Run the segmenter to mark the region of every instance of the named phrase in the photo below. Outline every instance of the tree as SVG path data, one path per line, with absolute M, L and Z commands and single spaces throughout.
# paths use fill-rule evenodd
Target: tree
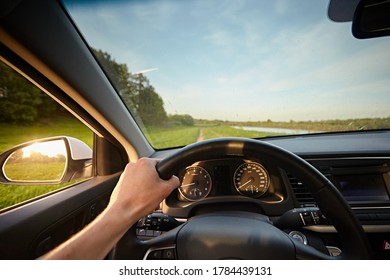
M 59 104 L 26 79 L 3 63 L 0 63 L 0 122 L 25 123 L 30 123 L 46 117 L 52 117 L 54 111 L 58 116 L 58 112 L 62 113 L 67 112 Z
M 165 124 L 167 120 L 167 115 L 165 111 L 163 101 L 161 97 L 157 94 L 152 86 L 147 87 L 142 89 L 139 93 L 138 114 L 144 123 L 144 124 L 149 125 L 155 126 Z
M 128 70 L 127 65 L 118 63 L 111 57 L 111 55 L 101 50 L 97 50 L 93 49 L 93 51 L 98 60 L 101 64 L 106 74 L 116 89 L 123 100 L 130 110 L 134 110 L 136 101 L 135 99 L 137 92 L 135 85 L 132 81 L 132 76 Z
M 137 120 L 147 126 L 164 125 L 167 121 L 167 115 L 164 106 L 163 100 L 151 85 L 149 80 L 142 74 L 131 74 L 125 64 L 118 63 L 107 53 L 100 50 L 93 50 L 97 58 L 122 99 Z M 20 123 L 33 122 L 41 118 L 53 116 L 53 112 L 66 112 L 62 107 L 39 89 L 4 64 L 0 63 L 0 122 L 15 122 Z
M 94 52 L 99 61 L 102 65 L 107 75 L 117 90 L 122 99 L 131 112 L 132 112 L 137 120 L 148 126 L 163 125 L 167 120 L 167 116 L 162 98 L 155 90 L 153 86 L 151 86 L 150 81 L 142 74 L 131 74 L 125 64 L 121 64 L 117 62 L 107 53 L 100 50 L 94 50 Z
M 37 106 L 42 103 L 41 96 L 41 91 L 6 65 L 0 62 L 0 121 L 5 122 L 30 122 L 35 121 L 38 117 L 38 113 Z

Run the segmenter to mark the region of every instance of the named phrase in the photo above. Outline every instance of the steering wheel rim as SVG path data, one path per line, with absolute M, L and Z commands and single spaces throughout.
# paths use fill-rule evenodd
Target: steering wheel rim
M 261 158 L 275 162 L 279 166 L 295 174 L 307 186 L 317 203 L 321 211 L 333 225 L 339 233 L 343 248 L 342 254 L 334 259 L 369 259 L 370 255 L 370 247 L 363 229 L 349 205 L 334 185 L 321 173 L 306 161 L 294 154 L 284 149 L 266 142 L 252 139 L 242 138 L 217 138 L 196 143 L 185 147 L 160 161 L 156 167 L 161 178 L 168 179 L 181 168 L 198 161 L 229 156 L 255 158 Z M 180 244 L 181 255 L 183 256 L 183 243 L 179 238 L 179 234 L 185 232 L 185 225 L 177 229 L 167 233 L 162 236 L 142 243 L 144 251 L 152 247 L 157 247 L 169 243 Z M 286 248 L 286 254 L 290 254 L 293 247 L 295 251 L 295 258 L 299 258 L 332 259 L 332 258 L 316 250 L 309 246 L 298 244 L 290 238 L 293 243 L 292 247 L 285 241 L 283 241 L 284 246 L 290 246 L 289 253 Z M 275 257 L 271 253 L 270 258 L 273 259 L 280 258 L 284 259 L 283 255 Z M 206 254 L 194 258 L 209 258 Z M 241 239 L 245 240 L 249 236 L 245 236 Z M 185 254 L 185 258 L 193 256 Z M 236 258 L 233 256 L 225 256 L 228 258 Z M 248 258 L 258 258 L 252 255 Z M 194 243 L 194 239 L 188 241 Z M 280 235 L 280 239 L 285 239 Z M 186 235 L 182 234 L 180 238 Z M 191 223 L 191 219 L 187 222 Z M 260 227 L 264 227 L 263 223 Z M 208 230 L 205 231 L 210 234 Z

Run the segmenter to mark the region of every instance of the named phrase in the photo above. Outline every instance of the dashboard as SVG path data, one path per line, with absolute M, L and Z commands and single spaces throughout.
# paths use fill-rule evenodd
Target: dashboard
M 227 157 L 218 158 L 195 162 L 181 167 L 177 173 L 182 185 L 163 202 L 163 214 L 183 221 L 193 216 L 216 211 L 235 210 L 260 213 L 268 216 L 271 221 L 275 221 L 289 210 L 302 208 L 317 207 L 316 201 L 301 180 L 292 173 L 279 167 L 272 159 L 264 160 L 260 154 L 258 158 Z M 390 132 L 386 131 L 354 133 L 284 137 L 263 140 L 291 151 L 312 165 L 330 180 L 345 198 L 360 221 L 367 235 L 374 252 L 374 258 L 390 260 Z M 331 248 L 340 248 L 341 244 L 336 231 L 325 219 L 322 224 L 308 226 L 300 228 L 292 228 L 286 233 L 291 234 L 307 243 L 324 243 L 330 252 Z M 164 157 L 168 155 L 169 151 L 156 153 L 156 157 Z
M 307 207 L 313 207 L 317 206 L 314 199 L 306 187 L 300 180 L 287 170 L 283 170 L 270 161 L 229 157 L 228 158 L 209 160 L 197 162 L 180 170 L 178 174 L 181 183 L 180 187 L 167 198 L 166 203 L 168 213 L 178 217 L 188 217 L 195 214 L 198 208 L 206 208 L 206 205 L 218 203 L 221 209 L 232 207 L 233 203 L 248 202 L 248 206 L 243 205 L 239 207 L 251 207 L 255 205 L 259 208 L 256 212 L 272 216 L 282 215 L 288 208 Z M 366 209 L 376 209 L 386 213 L 376 216 L 378 222 L 380 217 L 390 219 L 387 213 L 390 202 L 390 157 L 338 157 L 336 158 L 327 158 L 305 159 L 313 165 L 331 181 L 353 208 L 359 213 Z M 367 218 L 371 216 L 360 215 Z

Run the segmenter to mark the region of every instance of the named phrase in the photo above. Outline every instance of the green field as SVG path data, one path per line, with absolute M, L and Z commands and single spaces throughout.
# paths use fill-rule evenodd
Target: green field
M 2 209 L 38 196 L 57 190 L 64 187 L 70 185 L 68 184 L 32 185 L 6 185 L 0 184 L 0 209 Z
M 322 121 L 314 122 L 310 121 L 304 122 L 274 122 L 270 121 L 262 122 L 248 122 L 244 123 L 217 121 L 197 120 L 194 126 L 180 127 L 148 127 L 146 135 L 154 148 L 159 149 L 163 149 L 169 147 L 177 147 L 198 141 L 207 139 L 227 136 L 234 137 L 240 137 L 259 138 L 269 136 L 275 136 L 275 133 L 248 131 L 232 128 L 232 126 L 249 126 L 283 128 L 298 129 L 314 131 L 339 131 L 390 128 L 390 118 L 377 118 L 375 119 L 343 120 Z M 44 138 L 54 136 L 71 136 L 79 139 L 83 141 L 91 147 L 93 142 L 93 133 L 77 120 L 69 119 L 57 119 L 55 120 L 42 122 L 31 125 L 1 124 L 0 135 L 0 153 L 18 144 L 36 139 Z M 0 184 L 0 209 L 4 208 L 40 195 L 68 186 L 70 184 L 40 185 L 23 185 L 21 186 Z
M 49 181 L 59 181 L 63 176 L 66 165 L 65 162 L 34 163 L 26 162 L 8 164 L 8 162 L 4 168 L 4 172 L 9 180 L 26 181 L 36 180 Z M 26 172 L 27 169 L 29 172 Z M 32 170 L 35 172 L 31 172 Z
M 0 137 L 0 153 L 14 146 L 31 140 L 55 136 L 71 136 L 79 139 L 92 146 L 93 141 L 92 132 L 77 120 L 65 119 L 55 120 L 55 121 L 40 123 L 32 125 L 23 125 L 1 124 Z M 202 124 L 189 127 L 179 127 L 149 128 L 147 131 L 147 136 L 154 147 L 158 149 L 181 146 L 201 140 L 225 136 L 258 137 L 263 137 L 267 135 L 266 133 L 247 131 L 231 128 L 232 127 L 216 124 Z M 40 195 L 68 186 L 70 184 L 32 185 L 8 185 L 0 184 L 0 209 L 4 208 Z M 30 172 L 28 179 L 33 178 L 35 175 Z M 41 172 L 38 168 L 36 172 Z
M 71 119 L 63 118 L 44 121 L 39 123 L 26 125 L 8 124 L 0 123 L 0 153 L 19 144 L 38 139 L 56 136 L 71 136 L 80 139 L 91 147 L 93 142 L 93 133 L 84 125 L 76 119 Z M 40 195 L 68 186 L 69 183 L 65 184 L 35 185 L 10 185 L 0 184 L 0 209 L 4 208 Z M 35 176 L 29 172 L 30 179 Z M 38 167 L 37 172 L 42 172 Z
M 272 133 L 248 131 L 240 129 L 236 129 L 229 126 L 221 125 L 211 125 L 199 124 L 191 127 L 149 128 L 147 135 L 153 147 L 157 149 L 163 149 L 169 147 L 179 147 L 202 140 L 223 137 L 238 137 L 259 138 L 268 136 Z
M 160 149 L 168 147 L 176 147 L 185 145 L 189 143 L 195 142 L 198 137 L 199 133 L 199 127 L 192 126 L 190 127 L 181 127 L 159 128 L 154 127 L 147 129 L 146 135 L 149 139 L 150 142 L 155 148 Z M 169 130 L 169 133 L 166 132 Z

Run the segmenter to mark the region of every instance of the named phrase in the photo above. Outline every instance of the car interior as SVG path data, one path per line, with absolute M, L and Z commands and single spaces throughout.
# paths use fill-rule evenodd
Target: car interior
M 179 176 L 181 185 L 164 200 L 159 209 L 135 223 L 104 259 L 110 260 L 215 259 L 316 259 L 327 260 L 350 259 L 390 259 L 390 80 L 388 75 L 390 67 L 390 2 L 378 0 L 282 1 L 215 1 L 33 0 L 3 0 L 0 4 L 0 60 L 50 97 L 92 132 L 92 146 L 71 135 L 60 135 L 36 139 L 33 134 L 28 141 L 0 151 L 0 183 L 4 185 L 49 185 L 72 182 L 64 187 L 0 209 L 0 259 L 13 260 L 37 259 L 82 229 L 103 211 L 126 164 L 145 157 L 158 159 L 157 171 L 162 179 Z M 51 177 L 19 177 L 11 167 L 25 158 L 26 149 L 37 143 L 46 144 L 58 142 L 55 151 L 63 150 L 58 175 Z M 0 85 L 0 102 L 5 99 L 6 85 Z M 260 125 L 266 134 L 251 134 Z M 23 172 L 31 174 L 34 165 L 26 165 Z M 193 140 L 180 140 L 191 130 Z M 140 101 L 143 93 L 151 99 L 145 104 Z

